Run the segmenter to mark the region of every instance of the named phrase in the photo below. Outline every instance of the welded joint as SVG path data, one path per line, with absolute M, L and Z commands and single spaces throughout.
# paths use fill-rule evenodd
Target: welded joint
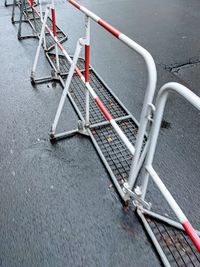
M 35 75 L 34 71 L 31 71 L 31 74 L 30 79 L 32 84 L 35 84 Z
M 78 120 L 78 130 L 80 134 L 84 135 L 89 136 L 88 130 L 86 130 L 90 127 L 89 126 L 87 127 L 85 123 L 81 120 Z
M 149 102 L 147 110 L 147 116 L 146 114 L 147 119 L 151 122 L 153 122 L 153 120 L 154 114 L 156 110 L 155 105 L 154 106 L 151 102 L 150 104 Z
M 80 38 L 79 41 L 80 45 L 83 46 L 87 45 L 88 43 L 88 42 L 87 38 Z
M 56 138 L 55 137 L 55 133 L 51 128 L 49 135 L 51 141 L 55 140 Z
M 144 207 L 149 210 L 151 209 L 151 203 L 146 201 L 143 199 L 142 198 L 142 192 L 140 187 L 138 186 L 135 187 L 133 192 L 132 190 L 131 190 L 129 186 L 128 182 L 125 182 L 123 185 L 123 192 L 131 198 L 133 199 L 133 204 L 135 207 L 140 208 L 140 209 Z

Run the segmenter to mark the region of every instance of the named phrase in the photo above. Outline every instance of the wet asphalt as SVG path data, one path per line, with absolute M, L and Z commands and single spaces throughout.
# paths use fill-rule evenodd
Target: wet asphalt
M 11 7 L 5 8 L 2 0 L 0 6 L 0 39 L 1 43 L 0 86 L 0 145 L 1 149 L 0 162 L 0 267 L 67 266 L 71 267 L 86 266 L 141 266 L 162 266 L 138 219 L 131 208 L 127 213 L 123 210 L 122 205 L 106 171 L 89 139 L 78 136 L 51 144 L 48 135 L 62 91 L 61 85 L 44 84 L 33 88 L 30 82 L 30 73 L 38 41 L 31 39 L 19 42 L 16 37 L 17 26 L 10 23 Z M 83 0 L 79 2 L 92 10 L 149 50 L 155 60 L 158 72 L 158 88 L 168 81 L 177 81 L 191 88 L 196 94 L 200 95 L 199 85 L 200 19 L 199 12 L 200 4 L 199 0 L 122 0 Z M 154 162 L 154 166 L 167 186 L 196 228 L 200 227 L 200 215 L 199 204 L 200 188 L 199 175 L 200 171 L 199 136 L 200 125 L 198 112 L 185 101 L 176 96 L 169 98 L 164 117 L 167 126 L 161 132 Z M 94 68 L 99 73 L 129 110 L 139 119 L 146 83 L 146 69 L 141 58 L 97 26 L 92 23 L 92 50 L 91 61 Z M 69 36 L 69 41 L 64 45 L 72 55 L 76 42 L 83 32 L 84 16 L 64 1 L 58 0 L 56 4 L 57 15 L 57 23 Z M 170 214 L 170 209 L 151 182 L 146 198 L 152 202 L 154 211 Z M 59 125 L 59 130 L 70 130 L 76 126 L 77 116 L 67 99 Z M 42 53 L 37 75 L 49 75 L 50 69 Z M 30 31 L 24 24 L 23 31 Z

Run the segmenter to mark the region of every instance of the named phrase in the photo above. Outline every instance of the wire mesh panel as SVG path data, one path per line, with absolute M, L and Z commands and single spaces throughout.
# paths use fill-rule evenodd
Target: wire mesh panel
M 113 117 L 114 118 L 120 118 L 125 116 L 129 114 L 124 110 L 124 109 L 118 102 L 108 89 L 97 76 L 93 70 L 90 70 L 90 84 L 97 94 L 101 100 Z M 85 90 L 87 90 L 85 86 L 81 81 L 78 75 L 74 75 L 70 86 L 70 90 L 69 91 L 72 97 L 78 108 L 84 117 L 85 117 Z M 94 100 L 90 97 L 90 123 L 93 124 L 101 122 L 106 121 L 106 119 L 96 104 Z
M 125 145 L 121 140 L 118 135 L 110 124 L 102 126 L 100 126 L 92 129 L 92 133 L 96 141 L 104 156 L 112 171 L 115 176 L 120 184 L 127 180 L 129 175 L 132 159 L 132 155 Z M 131 119 L 125 119 L 118 122 L 119 127 L 123 130 L 125 134 L 134 146 L 135 145 L 137 132 L 138 132 L 138 128 L 134 121 L 130 118 Z
M 28 14 L 28 18 L 34 27 L 35 24 L 36 26 L 36 30 L 38 35 L 40 34 L 42 27 L 42 23 L 38 14 L 35 14 L 35 23 L 34 25 L 34 20 L 32 12 L 29 11 Z M 45 33 L 46 39 L 46 43 L 47 49 L 50 49 L 53 45 L 54 47 L 55 43 L 53 39 L 48 32 Z M 58 40 L 61 42 L 62 42 L 67 38 L 65 34 L 62 32 L 60 28 L 56 26 L 56 31 Z M 53 31 L 52 25 L 52 21 L 50 17 L 48 17 L 47 20 L 47 24 L 49 28 Z
M 68 61 L 64 55 L 59 55 L 59 59 L 60 71 L 61 75 L 65 75 L 68 74 L 70 67 L 70 65 Z M 83 71 L 85 67 L 84 59 L 80 58 L 79 57 L 77 64 L 78 68 Z M 48 55 L 53 65 L 56 67 L 56 57 L 54 53 L 48 53 Z
M 145 214 L 145 217 L 154 234 L 160 245 L 164 253 L 172 267 L 200 267 L 200 255 L 190 239 L 183 230 L 180 230 L 168 224 L 167 223 L 157 219 L 149 216 Z
M 114 118 L 120 118 L 129 115 L 122 106 L 111 93 L 107 86 L 103 82 L 90 67 L 90 86 L 94 89 L 101 100 L 113 117 Z M 74 74 L 71 83 L 70 87 L 69 92 L 81 114 L 85 117 L 85 90 L 87 90 L 85 86 L 78 75 Z M 92 97 L 90 97 L 90 123 L 93 124 L 101 122 L 106 121 L 106 119 L 96 104 Z M 61 75 L 66 74 L 69 72 L 70 65 L 68 61 L 65 56 L 59 54 L 59 58 Z M 80 70 L 84 73 L 85 63 L 84 59 L 80 58 L 79 57 L 77 65 Z M 49 58 L 52 64 L 56 67 L 56 58 L 54 53 L 48 53 Z M 63 80 L 66 81 L 66 77 L 63 77 Z

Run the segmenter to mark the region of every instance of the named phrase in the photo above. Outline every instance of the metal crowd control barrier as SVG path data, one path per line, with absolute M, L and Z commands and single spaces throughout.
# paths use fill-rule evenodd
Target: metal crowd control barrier
M 120 184 L 110 167 L 102 152 L 102 150 L 94 137 L 97 128 L 105 125 L 112 126 L 114 130 L 114 135 L 117 133 L 116 139 L 120 138 L 121 141 L 117 141 L 126 152 L 125 156 L 129 157 L 128 168 L 130 170 L 130 177 L 125 177 L 128 181 L 130 191 L 134 184 L 138 173 L 144 159 L 148 143 L 148 138 L 146 134 L 147 125 L 151 119 L 152 103 L 156 85 L 156 79 L 157 77 L 155 64 L 153 59 L 149 52 L 125 35 L 87 9 L 81 6 L 74 1 L 68 1 L 83 12 L 86 17 L 86 22 L 85 37 L 78 40 L 73 60 L 56 37 L 46 23 L 46 20 L 51 7 L 47 6 L 44 19 L 38 48 L 36 54 L 32 71 L 32 79 L 33 81 L 36 69 L 45 29 L 50 33 L 55 42 L 62 52 L 64 56 L 68 61 L 70 66 L 63 92 L 56 114 L 51 130 L 50 137 L 54 140 L 67 137 L 70 135 L 77 133 L 85 134 L 90 136 L 105 165 L 110 173 L 114 183 L 118 190 L 121 197 L 125 200 L 129 199 L 133 194 L 137 195 L 139 188 L 136 192 L 123 191 L 123 182 Z M 90 53 L 90 19 L 92 19 L 117 38 L 140 55 L 142 56 L 146 64 L 148 73 L 148 83 L 146 91 L 139 126 L 135 119 L 127 111 L 124 106 L 122 107 L 126 112 L 128 116 L 118 117 L 114 118 L 110 111 L 106 108 L 104 104 L 97 95 L 90 83 L 90 65 L 89 61 Z M 77 129 L 67 132 L 57 134 L 56 131 L 57 126 L 64 103 L 70 87 L 77 76 L 84 87 L 85 100 L 84 116 L 79 112 L 80 117 L 82 120 Z M 90 108 L 91 102 L 89 99 L 89 95 L 103 114 L 108 123 L 95 121 L 97 122 L 94 124 L 90 123 Z M 134 128 L 132 133 L 134 140 L 129 140 L 124 132 L 126 132 L 128 126 L 120 125 L 120 122 L 129 118 L 134 124 Z M 85 55 L 84 70 L 80 70 L 77 66 L 77 64 L 81 50 L 84 45 L 85 47 Z M 131 158 L 133 158 L 132 167 L 131 166 Z M 112 145 L 112 140 L 110 140 L 110 145 Z
M 72 0 L 67 1 L 84 13 L 86 17 L 86 25 L 85 38 L 81 38 L 77 43 L 75 55 L 72 57 L 67 53 L 56 34 L 56 26 L 54 4 L 53 0 L 51 5 L 47 5 L 44 18 L 40 18 L 42 25 L 37 51 L 31 76 L 33 82 L 41 47 L 45 39 L 46 30 L 54 41 L 55 53 L 46 52 L 46 55 L 51 65 L 55 70 L 64 89 L 58 108 L 54 122 L 52 126 L 51 135 L 52 140 L 63 138 L 78 133 L 90 136 L 93 143 L 112 178 L 117 189 L 124 201 L 128 200 L 132 198 L 137 212 L 159 255 L 165 267 L 166 266 L 200 266 L 200 232 L 194 229 L 152 166 L 158 136 L 165 106 L 169 93 L 176 93 L 180 95 L 190 102 L 193 106 L 200 110 L 200 98 L 185 87 L 176 83 L 168 83 L 161 88 L 158 95 L 155 108 L 152 102 L 156 84 L 156 70 L 154 62 L 150 54 L 143 48 L 136 43 L 90 11 Z M 148 71 L 148 83 L 139 124 L 90 65 L 90 19 L 92 19 L 143 57 L 146 63 Z M 149 178 L 150 176 L 178 218 L 179 223 L 169 218 L 150 211 L 151 204 L 146 201 L 146 195 Z M 78 129 L 58 134 L 56 133 L 56 129 L 66 96 L 68 96 L 81 120 L 78 124 Z M 144 161 L 143 167 L 144 173 L 141 186 L 138 186 L 137 175 Z M 32 1 L 27 1 L 35 15 L 38 16 L 43 12 L 36 9 Z M 51 9 L 52 17 L 52 31 L 48 24 L 48 15 Z M 78 57 L 83 46 L 85 46 L 85 60 Z M 149 137 L 146 132 L 149 121 L 153 121 Z M 93 88 L 95 85 L 103 101 L 100 100 Z M 122 183 L 119 182 L 118 175 L 123 176 Z M 106 108 L 105 104 L 109 103 L 111 107 Z M 61 50 L 62 54 L 58 53 L 58 48 Z M 154 117 L 150 117 L 153 113 Z M 126 176 L 122 175 L 126 172 Z
M 140 217 L 162 260 L 165 266 L 200 266 L 200 259 L 199 255 L 191 245 L 184 233 L 184 229 L 199 252 L 200 252 L 200 243 L 199 232 L 196 232 L 162 181 L 154 169 L 152 165 L 156 147 L 157 141 L 165 107 L 168 96 L 171 93 L 175 93 L 186 99 L 190 103 L 200 111 L 200 98 L 184 86 L 177 83 L 166 83 L 160 90 L 157 97 L 156 106 L 153 123 L 151 129 L 149 146 L 144 165 L 145 173 L 144 172 L 141 188 L 141 197 L 144 201 L 145 198 L 149 179 L 149 175 L 164 197 L 167 202 L 174 212 L 180 223 L 175 222 L 170 219 L 147 210 L 140 206 L 138 206 L 137 211 Z M 177 263 L 178 261 L 180 265 L 171 265 Z

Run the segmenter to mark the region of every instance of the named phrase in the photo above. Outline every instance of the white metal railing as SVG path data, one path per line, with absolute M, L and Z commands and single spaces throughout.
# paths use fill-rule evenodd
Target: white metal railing
M 38 47 L 35 58 L 32 73 L 32 77 L 34 76 L 44 35 L 45 29 L 50 33 L 55 42 L 69 62 L 71 66 L 63 92 L 51 130 L 51 136 L 55 136 L 57 126 L 63 107 L 74 72 L 75 71 L 79 76 L 81 80 L 85 85 L 87 89 L 85 94 L 86 96 L 86 110 L 85 125 L 89 125 L 89 94 L 91 95 L 100 109 L 131 153 L 133 155 L 134 155 L 128 183 L 129 183 L 129 188 L 132 188 L 135 182 L 139 170 L 138 165 L 140 160 L 140 165 L 141 163 L 140 157 L 147 126 L 149 121 L 149 113 L 150 113 L 156 85 L 157 76 L 156 67 L 153 59 L 149 52 L 127 36 L 100 18 L 95 14 L 84 7 L 80 6 L 77 2 L 70 0 L 68 2 L 80 10 L 85 14 L 85 37 L 78 40 L 73 60 L 72 60 L 67 52 L 53 33 L 46 24 L 49 9 L 53 6 L 47 6 L 44 19 Z M 148 81 L 142 110 L 140 118 L 139 128 L 135 148 L 131 143 L 111 115 L 108 110 L 101 101 L 92 87 L 91 87 L 89 79 L 89 69 L 90 47 L 90 21 L 91 19 L 98 23 L 98 24 L 117 38 L 127 46 L 142 56 L 146 64 L 148 76 Z M 83 46 L 85 46 L 85 74 L 84 76 L 76 66 L 79 55 Z M 125 193 L 121 190 L 120 194 L 122 195 Z
M 183 85 L 173 82 L 164 85 L 160 90 L 157 97 L 156 106 L 156 110 L 154 115 L 154 119 L 151 130 L 149 147 L 144 165 L 145 171 L 146 169 L 143 179 L 141 188 L 142 192 L 142 198 L 145 199 L 148 184 L 149 176 L 151 177 L 166 200 L 169 205 L 172 209 L 185 230 L 200 253 L 200 239 L 196 232 L 181 209 L 156 172 L 153 167 L 153 160 L 155 152 L 157 141 L 162 120 L 165 106 L 167 100 L 170 93 L 176 93 L 184 98 L 195 107 L 200 111 L 200 97 L 199 97 Z

